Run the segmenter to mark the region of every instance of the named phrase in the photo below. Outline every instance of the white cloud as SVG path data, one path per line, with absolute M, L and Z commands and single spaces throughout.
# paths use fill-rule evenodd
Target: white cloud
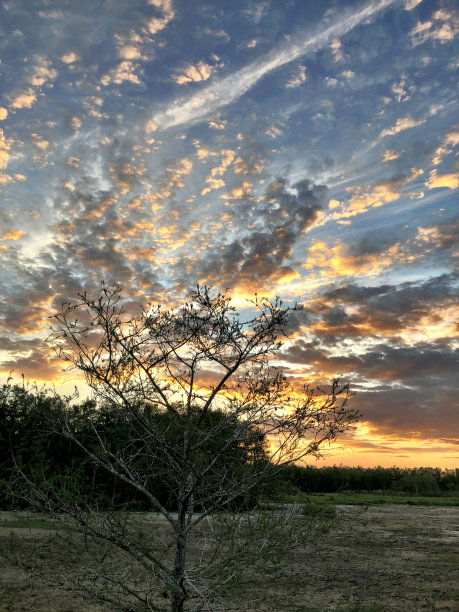
M 402 102 L 406 101 L 410 99 L 411 95 L 409 95 L 408 90 L 411 92 L 416 88 L 411 87 L 413 86 L 408 87 L 406 80 L 403 75 L 399 82 L 394 82 L 391 89 L 397 102 Z
M 304 65 L 299 65 L 298 68 L 297 72 L 293 75 L 292 76 L 286 84 L 287 89 L 288 88 L 294 88 L 298 87 L 303 83 L 306 81 L 306 69 Z
M 339 39 L 334 39 L 330 46 L 334 59 L 335 63 L 341 61 L 344 57 L 343 53 L 342 52 L 342 47 L 341 43 Z
M 417 6 L 423 1 L 421 0 L 406 0 L 405 2 L 404 9 L 408 11 L 413 9 Z
M 227 77 L 215 82 L 189 98 L 183 103 L 172 103 L 165 110 L 155 113 L 153 119 L 159 128 L 163 129 L 202 119 L 203 117 L 236 100 L 255 85 L 258 81 L 269 73 L 301 57 L 323 48 L 361 23 L 366 21 L 394 3 L 397 0 L 383 0 L 368 4 L 362 9 L 344 18 L 338 16 L 335 23 L 327 27 L 303 40 L 298 36 L 288 44 L 272 50 L 263 60 L 256 61 L 244 68 Z

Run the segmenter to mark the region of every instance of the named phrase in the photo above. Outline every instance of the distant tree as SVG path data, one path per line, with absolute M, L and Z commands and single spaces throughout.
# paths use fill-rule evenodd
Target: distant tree
M 81 437 L 76 420 L 66 412 L 56 427 L 96 468 L 140 496 L 171 525 L 171 540 L 167 545 L 145 537 L 137 537 L 110 513 L 95 513 L 77 496 L 71 500 L 48 495 L 47 506 L 69 513 L 92 535 L 122 550 L 140 570 L 150 576 L 150 586 L 162 581 L 173 611 L 203 609 L 214 593 L 231 579 L 244 564 L 244 552 L 235 533 L 255 536 L 262 515 L 249 515 L 241 522 L 240 508 L 250 504 L 251 495 L 282 466 L 296 462 L 307 455 L 318 455 L 323 444 L 331 442 L 357 420 L 359 414 L 348 406 L 349 385 L 334 381 L 328 394 L 305 385 L 300 393 L 272 363 L 272 358 L 281 348 L 290 309 L 277 299 L 273 302 L 258 298 L 248 304 L 247 316 L 236 311 L 227 296 L 199 287 L 188 303 L 170 310 L 157 306 L 146 305 L 136 317 L 123 304 L 121 288 L 103 286 L 96 300 L 83 293 L 75 304 L 65 304 L 55 317 L 51 338 L 60 358 L 81 372 L 105 409 L 126 425 L 122 436 L 108 435 L 95 415 L 90 435 Z M 131 580 L 108 578 L 147 609 L 163 609 L 152 603 L 152 595 Z M 207 527 L 210 531 L 200 557 L 193 554 L 193 537 Z M 269 527 L 270 540 L 279 544 L 290 527 L 278 519 L 275 528 Z M 167 497 L 154 485 L 158 478 L 167 483 Z M 267 548 L 267 540 L 252 547 L 257 557 Z M 226 561 L 218 560 L 219 553 L 226 553 Z M 43 499 L 37 489 L 36 500 Z

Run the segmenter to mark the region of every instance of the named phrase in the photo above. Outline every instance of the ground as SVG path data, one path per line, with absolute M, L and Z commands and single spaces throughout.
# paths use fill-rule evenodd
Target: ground
M 291 552 L 285 566 L 278 568 L 272 576 L 256 575 L 240 585 L 240 590 L 230 594 L 216 606 L 215 610 L 254 612 L 262 611 L 317 612 L 338 610 L 344 612 L 376 612 L 387 610 L 406 612 L 428 611 L 441 612 L 459 612 L 459 507 L 429 507 L 385 504 L 362 511 L 355 508 L 341 508 L 341 513 L 350 514 L 355 518 L 346 520 L 319 541 L 316 547 L 308 546 Z M 17 514 L 0 512 L 0 546 L 4 554 L 0 559 L 0 610 L 12 612 L 26 611 L 43 612 L 105 612 L 118 609 L 106 604 L 99 604 L 69 590 L 62 590 L 51 584 L 60 578 L 69 579 L 79 559 L 68 554 L 63 562 L 64 551 L 49 547 L 50 526 L 45 520 L 17 521 Z M 14 557 L 29 553 L 32 543 L 35 551 L 35 567 L 25 570 L 15 566 Z

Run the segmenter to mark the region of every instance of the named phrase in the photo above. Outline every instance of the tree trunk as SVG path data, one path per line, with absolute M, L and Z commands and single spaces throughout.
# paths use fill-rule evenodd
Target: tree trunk
M 187 537 L 185 526 L 185 515 L 183 508 L 179 508 L 179 518 L 178 516 L 179 525 L 176 534 L 176 546 L 173 577 L 174 575 L 174 582 L 172 595 L 171 608 L 171 612 L 183 612 L 185 603 L 188 597 L 184 584 L 185 567 L 186 559 Z

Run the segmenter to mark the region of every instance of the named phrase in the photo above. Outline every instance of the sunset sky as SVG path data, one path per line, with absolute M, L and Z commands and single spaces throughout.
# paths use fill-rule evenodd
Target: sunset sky
M 77 384 L 75 374 L 65 374 L 45 342 L 51 313 L 83 289 L 96 290 L 101 280 L 121 284 L 128 296 L 167 304 L 188 295 L 197 282 L 229 290 L 239 306 L 256 291 L 305 304 L 290 325 L 293 341 L 285 345 L 283 360 L 287 373 L 316 383 L 341 375 L 350 380 L 363 419 L 358 429 L 329 450 L 322 464 L 459 467 L 458 311 L 457 290 L 459 160 L 459 119 L 457 92 L 459 14 L 455 0 L 232 0 L 3 0 L 0 7 L 0 374 L 4 382 L 8 373 L 61 386 L 65 379 Z

